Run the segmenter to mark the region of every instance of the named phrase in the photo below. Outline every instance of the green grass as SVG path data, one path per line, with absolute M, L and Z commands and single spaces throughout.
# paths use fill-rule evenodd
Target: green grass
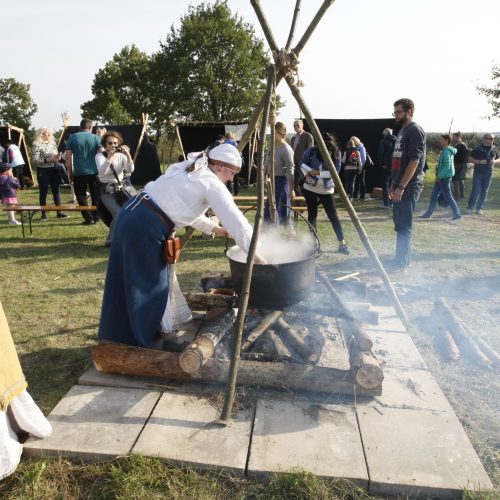
M 69 219 L 62 220 L 49 213 L 49 223 L 40 223 L 38 215 L 33 222 L 33 235 L 22 240 L 20 227 L 7 226 L 5 213 L 0 214 L 0 257 L 3 267 L 0 276 L 0 296 L 29 385 L 29 391 L 45 413 L 49 412 L 91 363 L 88 346 L 96 342 L 108 251 L 103 247 L 107 230 L 104 226 L 82 226 L 80 216 L 72 213 Z M 453 365 L 443 363 L 434 348 L 431 310 L 434 299 L 442 295 L 459 308 L 460 316 L 499 351 L 500 290 L 498 285 L 500 273 L 500 177 L 498 173 L 494 178 L 484 216 L 472 216 L 456 222 L 445 221 L 448 211 L 437 212 L 432 220 L 415 220 L 414 263 L 409 274 L 395 277 L 397 291 L 413 325 L 411 334 L 434 375 L 447 395 L 495 485 L 500 485 L 497 444 L 500 436 L 498 420 L 499 386 L 492 374 L 463 360 Z M 156 459 L 134 457 L 87 465 L 64 459 L 24 460 L 14 475 L 0 483 L 0 497 L 13 498 L 364 498 L 365 494 L 347 483 L 326 481 L 301 471 L 276 475 L 264 481 L 253 481 L 221 473 L 202 473 L 166 464 Z M 323 214 L 318 225 L 323 251 L 320 264 L 333 277 L 356 271 L 370 284 L 380 281 L 344 209 L 338 207 L 351 256 L 339 255 L 331 227 Z M 187 247 L 176 269 L 183 290 L 198 289 L 201 274 L 216 271 L 227 272 L 229 268 L 224 252 L 225 243 L 221 238 L 205 242 L 197 233 Z M 369 200 L 354 205 L 374 247 L 381 257 L 393 256 L 395 241 L 390 212 L 377 208 L 381 201 Z M 20 203 L 38 203 L 38 190 L 19 191 Z M 423 212 L 427 206 L 432 179 L 429 174 L 423 199 L 418 204 L 417 213 Z M 305 231 L 305 224 L 301 222 L 298 230 Z

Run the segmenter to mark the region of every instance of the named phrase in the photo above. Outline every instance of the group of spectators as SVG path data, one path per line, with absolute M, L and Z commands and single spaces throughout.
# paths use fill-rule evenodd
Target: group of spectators
M 64 148 L 60 151 L 51 129 L 44 127 L 38 133 L 32 145 L 32 163 L 36 171 L 39 188 L 39 205 L 45 207 L 50 187 L 55 207 L 61 206 L 61 196 L 60 185 L 70 184 L 74 200 L 79 206 L 88 206 L 89 196 L 93 206 L 104 206 L 111 218 L 110 230 L 104 246 L 109 246 L 111 242 L 115 218 L 120 208 L 121 197 L 116 195 L 125 177 L 133 172 L 134 166 L 129 147 L 124 144 L 120 133 L 113 130 L 108 131 L 103 127 L 97 127 L 96 134 L 92 133 L 93 122 L 87 118 L 80 122 L 80 130 L 64 139 Z M 5 152 L 6 160 L 0 173 L 0 187 L 3 204 L 17 204 L 16 190 L 23 189 L 24 160 L 17 145 L 9 140 Z M 91 225 L 99 222 L 99 211 L 82 210 L 83 225 Z M 14 218 L 14 212 L 8 211 L 8 218 L 11 225 L 21 224 Z M 39 221 L 44 222 L 48 221 L 47 213 L 43 210 Z M 68 214 L 57 210 L 57 218 L 67 218 Z

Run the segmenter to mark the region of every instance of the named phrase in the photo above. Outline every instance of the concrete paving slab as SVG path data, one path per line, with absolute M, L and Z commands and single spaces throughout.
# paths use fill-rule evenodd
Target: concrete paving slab
M 133 453 L 164 458 L 169 460 L 204 468 L 222 467 L 243 473 L 246 466 L 254 409 L 253 407 L 237 412 L 233 419 L 224 427 L 215 424 L 220 415 L 220 410 L 209 399 L 190 395 L 164 393 L 158 403 L 134 448 Z
M 369 333 L 374 345 L 372 350 L 385 372 L 385 367 L 394 368 L 417 369 L 425 370 L 429 369 L 410 336 L 406 333 L 392 333 L 373 331 Z
M 284 472 L 300 468 L 325 477 L 346 478 L 363 487 L 368 486 L 368 476 L 353 405 L 318 404 L 301 401 L 285 401 L 264 399 L 258 401 L 248 467 L 248 474 L 255 476 L 279 471 Z
M 384 377 L 382 395 L 376 396 L 370 404 L 405 409 L 423 409 L 453 412 L 452 408 L 447 399 L 431 374 L 431 373 L 425 370 L 409 370 L 390 368 L 384 368 Z
M 31 438 L 24 444 L 24 451 L 27 456 L 59 455 L 91 460 L 127 455 L 136 441 L 160 395 L 158 392 L 133 389 L 102 388 L 76 385 L 71 388 L 50 414 L 48 418 L 53 427 L 53 435 L 43 440 Z
M 369 492 L 376 494 L 403 494 L 429 496 L 456 496 L 463 487 L 475 490 L 492 488 L 492 484 L 457 418 L 453 412 L 440 412 L 425 410 L 410 410 L 390 408 L 383 408 L 383 415 L 375 407 L 358 407 L 357 413 L 370 477 Z

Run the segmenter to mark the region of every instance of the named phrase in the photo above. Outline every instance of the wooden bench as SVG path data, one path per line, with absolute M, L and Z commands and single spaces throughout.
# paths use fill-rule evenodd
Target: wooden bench
M 255 210 L 257 202 L 257 196 L 232 196 L 235 202 L 239 209 L 244 211 L 251 210 Z M 302 212 L 307 212 L 307 207 L 301 203 L 305 203 L 305 198 L 302 196 L 294 196 L 291 201 L 295 204 L 291 206 L 293 212 L 294 218 L 294 222 L 297 223 L 298 221 L 298 216 L 297 212 L 304 213 Z
M 3 208 L 3 211 L 12 211 L 20 214 L 23 238 L 25 238 L 25 228 L 24 224 L 28 221 L 30 236 L 32 233 L 32 226 L 31 222 L 35 213 L 39 211 L 48 212 L 52 211 L 77 212 L 81 212 L 85 211 L 96 212 L 98 209 L 94 206 L 62 205 L 58 206 L 52 205 L 46 205 L 42 206 L 38 205 L 8 205 Z

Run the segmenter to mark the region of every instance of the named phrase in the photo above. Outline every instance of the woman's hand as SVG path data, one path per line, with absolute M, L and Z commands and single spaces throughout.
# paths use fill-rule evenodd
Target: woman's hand
M 228 236 L 227 230 L 221 226 L 215 225 L 217 226 L 214 226 L 212 233 L 216 235 L 217 236 L 221 236 L 223 237 Z
M 267 264 L 267 260 L 263 258 L 260 254 L 256 252 L 254 255 L 254 263 L 257 264 L 263 265 Z

